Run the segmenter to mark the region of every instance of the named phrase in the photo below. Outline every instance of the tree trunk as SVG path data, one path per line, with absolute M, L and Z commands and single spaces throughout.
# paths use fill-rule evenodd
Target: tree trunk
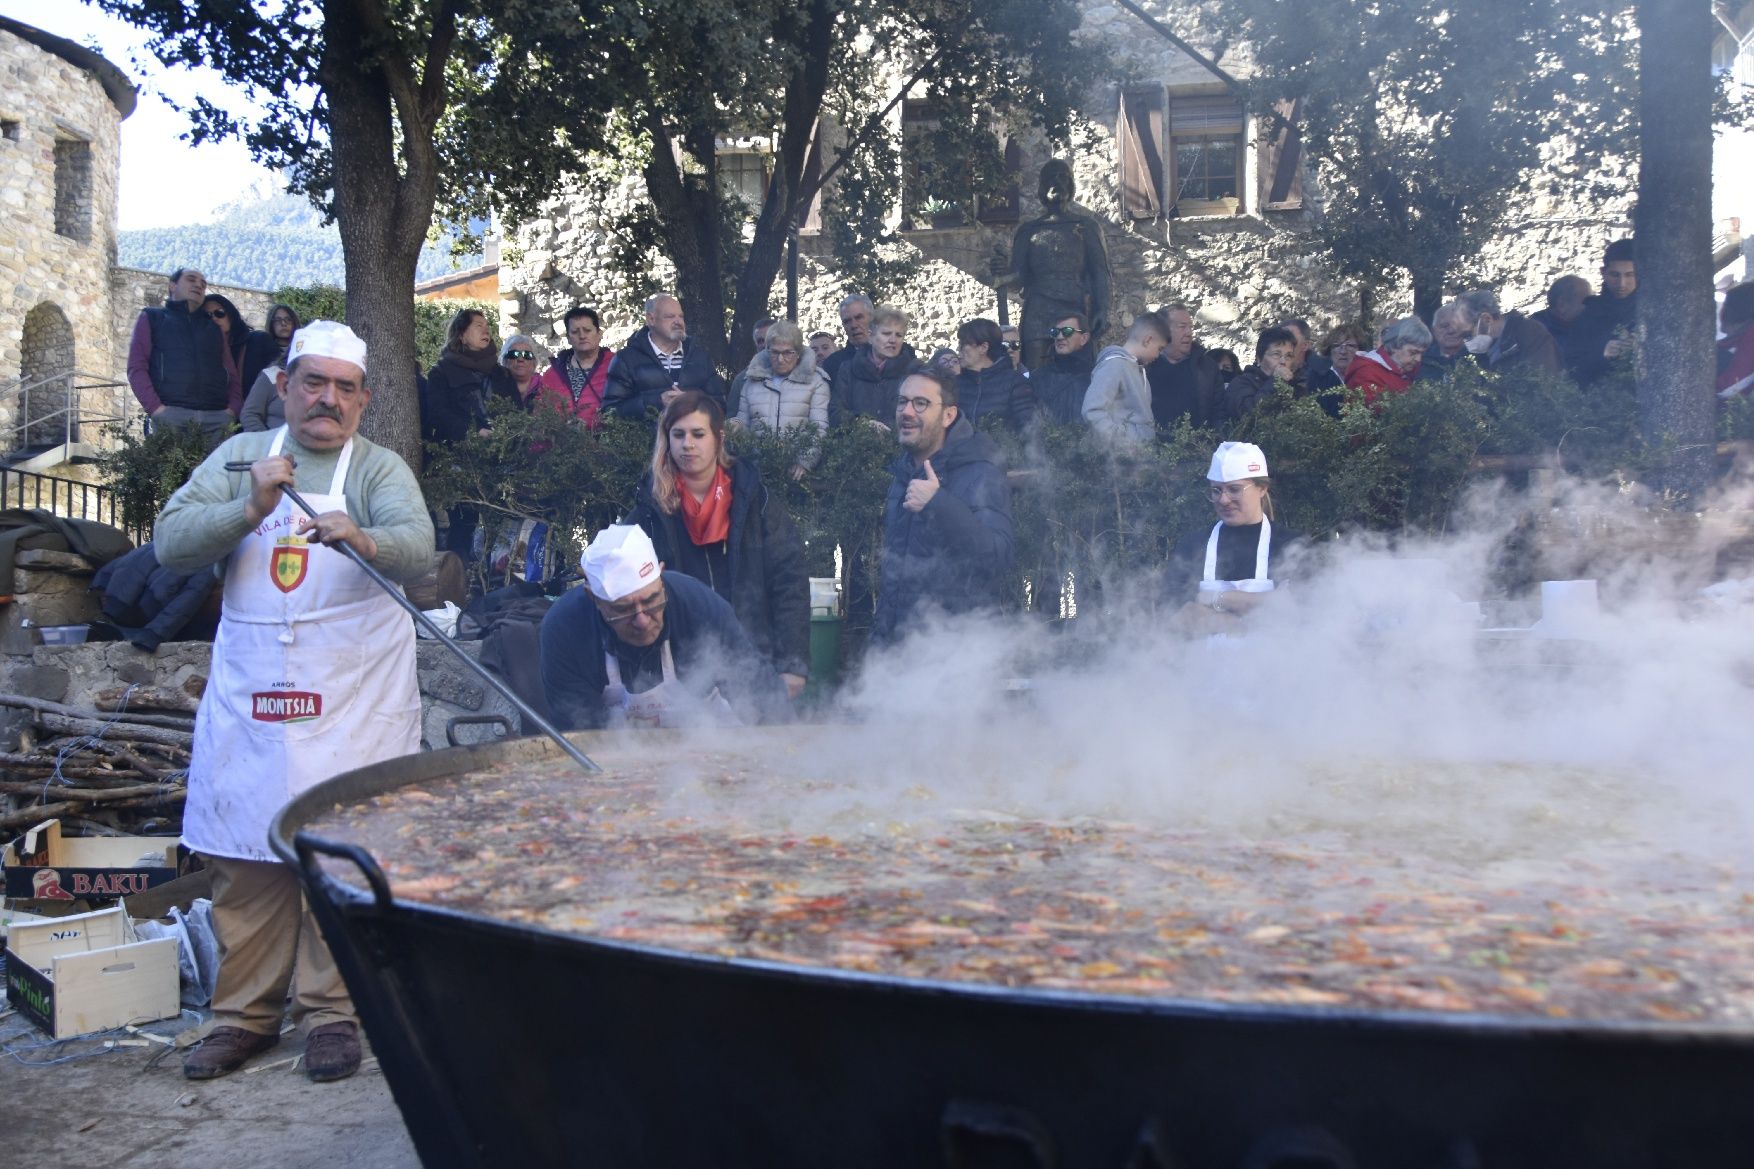
M 1640 40 L 1641 165 L 1635 222 L 1640 334 L 1638 357 L 1640 415 L 1648 442 L 1670 444 L 1672 454 L 1652 484 L 1687 497 L 1698 496 L 1711 481 L 1714 469 L 1715 423 L 1711 246 L 1712 82 L 1710 55 L 1713 29 L 1710 7 L 1695 0 L 1640 0 L 1637 6 Z
M 725 365 L 727 355 L 723 283 L 720 278 L 722 259 L 718 229 L 720 219 L 716 203 L 716 164 L 710 131 L 704 136 L 708 145 L 703 158 L 696 154 L 706 173 L 699 178 L 683 174 L 673 152 L 676 139 L 653 106 L 647 105 L 645 120 L 653 142 L 652 155 L 642 171 L 667 254 L 677 272 L 676 296 L 684 310 L 690 336 L 705 346 L 716 364 Z M 681 144 L 693 154 L 696 143 L 691 139 Z
M 381 0 L 329 0 L 325 5 L 325 46 L 321 69 L 333 155 L 336 218 L 343 245 L 348 324 L 368 343 L 368 384 L 374 396 L 360 426 L 366 438 L 394 451 L 418 472 L 422 464 L 415 357 L 414 275 L 436 197 L 437 172 L 432 150 L 433 125 L 406 90 L 413 71 L 406 59 L 389 59 L 402 50 L 383 41 L 384 12 Z M 434 29 L 439 68 L 449 47 L 448 31 Z M 405 89 L 398 101 L 390 68 L 400 68 Z M 434 20 L 449 25 L 448 4 Z

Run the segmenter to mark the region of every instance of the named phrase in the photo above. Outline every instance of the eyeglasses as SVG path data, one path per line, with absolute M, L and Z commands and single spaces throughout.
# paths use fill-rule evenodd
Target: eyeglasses
M 1017 351 L 1020 347 L 1020 341 L 1004 341 L 1002 343 L 1005 349 L 1009 351 Z
M 771 357 L 786 358 L 795 358 L 799 356 L 799 351 L 795 349 L 785 348 L 775 348 L 769 347 L 767 351 Z
M 1086 331 L 1070 326 L 1049 328 L 1048 333 L 1049 338 L 1069 338 L 1075 335 L 1078 335 Z
M 1208 499 L 1214 502 L 1226 499 L 1235 500 L 1242 498 L 1249 487 L 1259 486 L 1248 482 L 1226 484 L 1216 484 L 1209 488 L 1207 494 Z
M 937 402 L 923 397 L 903 397 L 898 398 L 897 407 L 898 411 L 911 406 L 916 413 L 922 414 L 931 408 L 941 404 Z
M 518 349 L 514 349 L 507 352 L 507 359 L 526 360 L 534 360 L 536 355 L 533 351 Z
M 224 319 L 228 318 L 228 314 L 224 309 L 216 308 L 207 311 L 207 315 L 216 320 Z
M 599 605 L 599 611 L 604 620 L 613 625 L 622 625 L 642 615 L 656 617 L 663 612 L 667 604 L 667 594 L 661 594 L 645 605 L 626 610 L 612 610 Z

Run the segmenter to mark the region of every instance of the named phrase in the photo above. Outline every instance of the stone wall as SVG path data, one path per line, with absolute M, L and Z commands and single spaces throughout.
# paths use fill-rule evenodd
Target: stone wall
M 45 336 L 54 336 L 58 357 L 66 349 L 59 334 L 59 317 L 70 327 L 72 359 L 78 369 L 100 375 L 118 368 L 109 303 L 109 271 L 115 259 L 120 110 L 93 73 L 30 41 L 0 29 L 0 119 L 7 131 L 0 138 L 0 387 L 16 384 L 29 357 L 33 370 L 40 368 L 38 353 L 26 354 L 27 319 Z M 0 445 L 10 445 L 12 429 L 17 423 L 14 397 L 0 396 Z
M 1094 83 L 1074 127 L 1072 154 L 1080 206 L 1103 222 L 1112 272 L 1111 340 L 1139 312 L 1176 299 L 1193 305 L 1202 341 L 1251 354 L 1255 331 L 1287 316 L 1306 317 L 1321 329 L 1359 315 L 1359 291 L 1337 277 L 1307 236 L 1321 205 L 1320 175 L 1306 175 L 1303 209 L 1261 211 L 1257 151 L 1249 149 L 1242 215 L 1136 221 L 1122 214 L 1116 138 L 1122 83 L 1160 82 L 1173 91 L 1212 90 L 1217 80 L 1211 72 L 1118 4 L 1089 0 L 1085 9 L 1084 33 L 1110 46 L 1111 76 Z M 641 323 L 632 313 L 607 307 L 632 298 L 610 263 L 610 223 L 646 197 L 638 179 L 627 179 L 604 201 L 558 198 L 541 217 L 512 228 L 507 260 L 500 269 L 503 317 L 560 348 L 560 315 L 575 302 L 603 307 L 609 344 L 616 344 Z M 1516 196 L 1524 206 L 1500 240 L 1479 259 L 1474 273 L 1483 285 L 1498 288 L 1507 306 L 1538 307 L 1551 280 L 1572 271 L 1594 280 L 1603 244 L 1628 230 L 1629 182 L 1623 195 L 1589 215 L 1550 197 Z M 909 339 L 922 354 L 950 341 L 959 322 L 996 313 L 996 295 L 984 282 L 995 259 L 1008 258 L 1013 228 L 972 227 L 954 230 L 907 232 L 903 246 L 925 261 L 917 278 L 891 298 L 916 319 Z M 807 333 L 824 328 L 839 335 L 837 304 L 847 290 L 833 277 L 827 238 L 806 233 L 800 237 L 799 321 Z M 1040 143 L 1024 142 L 1020 183 L 1022 220 L 1040 214 L 1035 180 L 1047 155 Z M 1143 5 L 1180 36 L 1198 38 L 1186 9 L 1150 0 Z M 1399 314 L 1411 305 L 1409 288 L 1379 298 L 1378 315 Z M 1245 56 L 1233 51 L 1218 63 L 1235 77 L 1246 78 L 1251 67 Z M 782 278 L 770 298 L 776 316 L 784 309 Z M 1011 319 L 1017 321 L 1021 307 L 1013 292 Z M 1244 142 L 1258 137 L 1251 121 Z

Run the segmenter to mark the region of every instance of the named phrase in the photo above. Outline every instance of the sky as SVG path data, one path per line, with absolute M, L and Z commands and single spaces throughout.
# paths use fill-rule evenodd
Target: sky
M 200 91 L 213 101 L 224 83 L 211 71 L 165 70 L 145 51 L 146 34 L 77 0 L 0 0 L 1 14 L 95 49 L 137 82 L 141 97 L 135 112 L 122 123 L 119 216 L 121 229 L 174 226 L 210 221 L 219 206 L 234 201 L 256 186 L 279 189 L 273 173 L 253 163 L 241 143 L 192 145 L 180 140 L 189 126 L 186 118 L 167 105 L 161 94 L 185 101 Z M 162 181 L 166 175 L 176 175 L 174 189 Z M 241 99 L 222 103 L 235 110 L 241 107 Z

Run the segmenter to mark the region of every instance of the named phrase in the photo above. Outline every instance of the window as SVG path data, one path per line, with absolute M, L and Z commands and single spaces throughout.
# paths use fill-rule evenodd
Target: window
M 91 150 L 89 142 L 79 139 L 57 138 L 53 150 L 55 195 L 54 212 L 56 233 L 82 242 L 90 240 L 92 213 L 91 170 Z
M 0 138 L 11 141 L 16 141 L 20 139 L 21 131 L 21 124 L 17 119 L 0 119 Z
M 770 158 L 764 151 L 720 151 L 718 155 L 719 182 L 722 191 L 737 197 L 747 206 L 752 214 L 758 212 L 765 201 L 771 170 Z
M 1230 95 L 1171 97 L 1169 111 L 1171 212 L 1179 216 L 1233 214 L 1241 209 L 1241 193 L 1244 187 L 1243 114 L 1240 103 Z
M 973 199 L 972 175 L 965 161 L 944 155 L 939 135 L 940 121 L 930 102 L 910 99 L 903 102 L 903 226 L 914 230 L 955 228 L 966 224 Z
M 1155 87 L 1126 90 L 1121 96 L 1117 135 L 1121 203 L 1127 216 L 1137 221 L 1165 216 L 1223 216 L 1254 210 L 1288 210 L 1302 207 L 1302 151 L 1298 123 L 1300 105 L 1285 100 L 1275 104 L 1273 116 L 1259 119 L 1261 139 L 1257 142 L 1259 190 L 1249 190 L 1249 123 L 1240 102 L 1231 94 L 1177 94 Z

